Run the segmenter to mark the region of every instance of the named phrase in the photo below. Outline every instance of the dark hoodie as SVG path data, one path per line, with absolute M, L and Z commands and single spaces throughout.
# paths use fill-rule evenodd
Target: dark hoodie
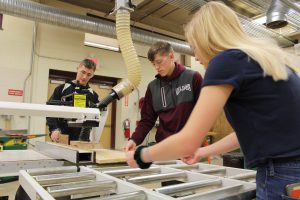
M 137 145 L 141 144 L 156 122 L 157 116 L 159 119 L 159 126 L 155 135 L 156 142 L 160 142 L 171 135 L 176 133 L 181 130 L 187 121 L 196 103 L 200 93 L 202 81 L 201 75 L 197 72 L 191 70 L 187 70 L 183 65 L 175 63 L 174 71 L 170 77 L 161 77 L 160 75 L 156 75 L 156 79 L 149 83 L 145 96 L 144 103 L 141 112 L 141 119 L 132 136 L 131 139 L 133 139 Z
M 85 90 L 87 93 L 87 105 L 92 108 L 92 104 L 95 104 L 99 102 L 97 93 L 90 88 L 89 85 L 85 86 L 79 85 L 76 84 L 76 81 L 70 81 L 65 84 L 60 85 L 56 87 L 52 95 L 48 101 L 47 104 L 51 104 L 51 101 L 62 101 L 62 97 L 64 96 L 68 96 L 65 101 L 69 102 L 73 101 L 73 95 L 69 96 L 68 95 L 73 94 L 75 91 L 76 86 L 78 86 L 81 90 Z M 48 127 L 49 125 L 49 129 L 50 135 L 52 131 L 56 129 L 60 129 L 62 134 L 66 134 L 69 135 L 69 140 L 78 140 L 81 130 L 81 128 L 73 127 L 68 127 L 67 123 L 64 119 L 60 118 L 52 118 L 48 117 L 46 118 L 47 122 Z

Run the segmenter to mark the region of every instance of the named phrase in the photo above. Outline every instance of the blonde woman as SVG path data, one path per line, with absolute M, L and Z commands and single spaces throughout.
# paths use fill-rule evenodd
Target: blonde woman
M 285 52 L 273 42 L 250 37 L 246 34 L 235 13 L 224 4 L 216 2 L 209 2 L 200 8 L 185 29 L 187 39 L 194 51 L 196 59 L 205 66 L 207 70 L 204 79 L 200 96 L 188 121 L 180 132 L 151 147 L 138 147 L 135 152 L 127 152 L 127 161 L 130 166 L 135 167 L 147 168 L 155 161 L 182 158 L 186 162 L 190 164 L 197 162 L 200 158 L 227 152 L 241 147 L 245 157 L 248 167 L 257 167 L 257 199 L 270 199 L 275 200 L 284 198 L 286 185 L 300 181 L 300 125 L 299 121 L 300 115 L 300 98 L 299 59 Z M 198 149 L 204 138 L 216 119 L 224 108 L 228 119 L 235 131 L 218 142 L 206 147 Z

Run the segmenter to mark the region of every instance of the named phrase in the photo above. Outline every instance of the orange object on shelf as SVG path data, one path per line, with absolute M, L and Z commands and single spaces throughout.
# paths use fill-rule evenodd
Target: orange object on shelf
M 209 146 L 210 145 L 209 142 L 209 138 L 206 138 L 203 143 L 203 146 Z M 208 156 L 207 159 L 208 164 L 211 164 L 211 156 Z

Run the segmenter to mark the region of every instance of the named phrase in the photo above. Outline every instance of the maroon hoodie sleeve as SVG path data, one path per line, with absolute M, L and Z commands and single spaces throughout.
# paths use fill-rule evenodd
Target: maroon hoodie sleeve
M 193 80 L 193 84 L 195 99 L 194 98 L 195 102 L 196 103 L 200 94 L 202 83 L 203 80 L 202 77 L 199 72 L 196 72 L 194 75 Z
M 141 144 L 149 132 L 153 127 L 155 123 L 158 116 L 154 110 L 152 104 L 152 95 L 148 85 L 148 87 L 145 96 L 144 103 L 141 110 L 141 119 L 139 122 L 137 127 L 136 128 L 134 133 L 133 133 L 131 138 L 136 144 L 137 145 Z

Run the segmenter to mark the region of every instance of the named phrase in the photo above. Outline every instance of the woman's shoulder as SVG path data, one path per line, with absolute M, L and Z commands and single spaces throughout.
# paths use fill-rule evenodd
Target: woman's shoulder
M 245 67 L 246 66 L 248 66 L 249 62 L 249 57 L 246 53 L 239 49 L 228 49 L 221 52 L 214 57 L 209 63 L 207 71 L 213 71 L 215 74 L 215 71 L 220 71 L 223 73 L 238 74 L 242 74 Z
M 248 62 L 249 58 L 249 57 L 246 53 L 239 49 L 227 49 L 217 54 L 210 62 L 211 65 L 216 65 L 220 64 L 222 65 L 225 63 L 233 63 L 237 64 L 239 63 Z
M 234 57 L 239 58 L 247 56 L 248 58 L 248 55 L 246 53 L 239 49 L 227 49 L 223 51 L 216 55 L 216 58 L 226 58 L 226 57 L 230 58 Z

